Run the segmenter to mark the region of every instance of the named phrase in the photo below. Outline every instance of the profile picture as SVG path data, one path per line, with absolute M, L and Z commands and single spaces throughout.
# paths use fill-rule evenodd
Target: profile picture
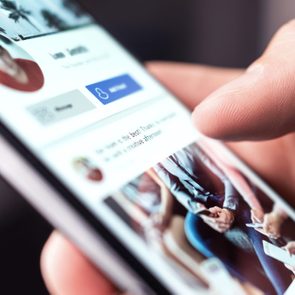
M 44 76 L 41 69 L 38 65 L 33 59 L 33 58 L 14 42 L 0 34 L 0 85 L 19 91 L 30 92 L 36 91 L 42 88 L 44 84 Z
M 82 176 L 86 179 L 90 181 L 97 182 L 101 182 L 103 179 L 103 174 L 101 170 L 101 169 L 98 168 L 96 164 L 95 164 L 89 159 L 85 157 L 81 157 L 76 159 L 73 161 L 73 166 L 76 171 Z

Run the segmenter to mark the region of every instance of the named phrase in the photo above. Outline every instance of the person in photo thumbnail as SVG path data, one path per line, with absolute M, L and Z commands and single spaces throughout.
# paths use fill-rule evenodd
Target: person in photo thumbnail
M 282 234 L 283 228 L 284 223 L 287 222 L 288 218 L 289 218 L 287 213 L 276 203 L 275 203 L 271 211 L 265 214 L 263 218 L 262 227 L 262 229 L 255 229 L 266 236 L 271 237 L 269 238 L 277 239 L 281 238 Z
M 183 276 L 191 279 L 192 276 L 205 287 L 208 288 L 208 281 L 198 270 L 199 265 L 203 260 L 202 254 L 196 254 L 194 250 L 189 244 L 184 233 L 184 218 L 186 211 L 181 205 L 174 201 L 170 191 L 153 169 L 150 169 L 122 187 L 120 191 L 112 196 L 106 199 L 105 202 L 124 222 L 146 242 L 149 247 L 161 255 L 165 255 L 169 261 L 173 261 L 174 265 L 180 268 L 180 271 L 184 271 Z M 184 252 L 186 259 L 182 256 Z
M 95 182 L 101 182 L 103 179 L 103 174 L 101 170 L 93 163 L 87 158 L 86 157 L 82 157 L 74 160 L 73 165 L 76 171 L 81 175 L 87 179 L 87 180 Z
M 200 146 L 193 144 L 174 154 L 155 166 L 154 170 L 170 190 L 172 194 L 187 210 L 185 225 L 185 230 L 188 240 L 194 248 L 208 258 L 217 257 L 224 263 L 231 274 L 242 281 L 249 281 L 262 290 L 267 294 L 283 294 L 290 284 L 291 278 L 285 267 L 267 256 L 263 250 L 262 240 L 268 238 L 252 228 L 248 228 L 246 224 L 252 222 L 251 215 L 252 211 L 248 203 L 259 203 L 252 200 L 244 200 L 217 161 L 208 155 Z M 240 176 L 241 185 L 245 187 L 248 183 Z M 259 216 L 264 215 L 260 211 Z
M 272 208 L 271 211 L 265 214 L 263 220 L 261 228 L 256 228 L 256 231 L 260 232 L 263 235 L 270 238 L 275 245 L 280 246 L 284 245 L 282 248 L 289 252 L 290 255 L 295 255 L 295 242 L 294 225 L 286 212 L 282 208 L 279 204 L 275 203 Z M 286 268 L 295 274 L 295 267 L 289 266 L 290 265 L 285 265 Z
M 230 228 L 234 220 L 234 212 L 238 210 L 240 200 L 237 191 L 228 178 L 219 168 L 204 152 L 201 148 L 195 145 L 192 145 L 172 155 L 154 167 L 154 169 L 159 176 L 170 189 L 177 200 L 190 212 L 196 215 L 200 213 L 201 218 L 218 232 L 224 232 Z M 207 213 L 212 216 L 219 216 L 219 219 L 213 222 L 203 214 L 206 208 L 208 209 Z
M 121 190 L 125 197 L 127 199 L 133 204 L 139 208 L 148 217 L 151 222 L 149 225 L 151 225 L 157 230 L 163 233 L 167 228 L 171 220 L 173 213 L 173 198 L 170 191 L 156 174 L 153 169 L 149 169 L 148 171 L 133 181 L 124 186 Z M 174 209 L 175 213 L 179 213 L 175 207 Z
M 36 62 L 31 59 L 21 57 L 24 56 L 29 56 L 22 49 L 13 42 L 0 34 L 0 84 L 12 89 L 20 91 L 29 92 L 33 92 L 38 90 L 42 88 L 44 84 L 44 76 L 41 69 Z M 19 58 L 12 55 L 12 54 L 16 55 L 19 54 Z

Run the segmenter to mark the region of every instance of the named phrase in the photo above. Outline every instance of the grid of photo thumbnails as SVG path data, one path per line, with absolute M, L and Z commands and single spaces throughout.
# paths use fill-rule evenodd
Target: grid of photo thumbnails
M 119 216 L 126 226 L 130 229 L 152 249 L 159 252 L 169 261 L 179 269 L 179 273 L 185 273 L 210 288 L 210 278 L 202 276 L 199 270 L 202 263 L 214 259 L 219 261 L 228 275 L 245 290 L 245 294 L 284 294 L 293 281 L 295 268 L 294 257 L 289 253 L 295 253 L 295 241 L 294 222 L 283 209 L 256 186 L 242 173 L 227 161 L 222 149 L 217 145 L 204 141 L 200 143 L 194 143 L 177 152 L 153 167 L 126 185 L 117 193 L 105 199 L 104 203 Z M 75 169 L 81 172 L 90 181 L 100 182 L 103 178 L 103 174 L 97 166 L 92 164 L 90 159 L 80 158 L 75 161 Z
M 25 92 L 34 92 L 40 90 L 44 86 L 45 82 L 43 71 L 33 57 L 23 49 L 20 41 L 31 39 L 54 34 L 83 27 L 93 23 L 93 19 L 89 15 L 84 13 L 76 2 L 71 0 L 52 0 L 48 1 L 44 0 L 33 1 L 23 0 L 0 0 L 0 83 L 10 89 Z M 84 46 L 79 46 L 70 54 L 77 54 L 88 51 Z M 40 115 L 43 118 L 46 114 L 42 111 Z M 44 120 L 49 119 L 45 116 Z
M 78 4 L 74 1 L 70 0 L 40 0 L 36 1 L 20 0 L 0 0 L 0 34 L 6 35 L 6 36 L 15 41 L 19 41 L 59 32 L 70 29 L 89 24 L 94 20 L 87 14 L 85 14 Z

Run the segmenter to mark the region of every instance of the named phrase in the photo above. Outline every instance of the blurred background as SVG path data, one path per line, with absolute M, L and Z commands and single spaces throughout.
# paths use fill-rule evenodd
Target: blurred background
M 150 1 L 128 0 L 121 1 L 113 0 L 80 0 L 81 4 L 93 13 L 94 17 L 141 60 L 169 60 L 198 63 L 229 67 L 245 67 L 261 54 L 267 43 L 275 31 L 286 21 L 293 18 L 295 14 L 295 2 L 291 0 L 226 0 L 222 1 L 210 0 L 172 0 Z M 0 177 L 0 294 L 48 294 L 45 288 L 40 274 L 39 261 L 42 246 L 52 230 L 50 226 Z

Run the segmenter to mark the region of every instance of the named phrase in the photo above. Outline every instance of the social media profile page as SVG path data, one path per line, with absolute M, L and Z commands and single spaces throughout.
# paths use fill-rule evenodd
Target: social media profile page
M 138 63 L 99 26 L 95 24 L 89 24 L 88 26 L 17 42 L 17 45 L 34 58 L 42 70 L 45 82 L 42 88 L 34 92 L 23 92 L 1 85 L 1 96 L 6 98 L 1 103 L 1 115 L 7 124 L 57 172 L 67 180 L 71 179 L 70 184 L 72 190 L 75 182 L 80 193 L 88 199 L 96 202 L 99 196 L 121 185 L 168 154 L 188 143 L 193 139 L 194 131 L 188 128 L 190 119 L 186 110 L 143 70 L 142 66 Z M 88 182 L 78 176 L 73 162 L 83 157 L 97 164 L 103 172 L 104 177 L 99 184 Z M 179 138 L 171 143 L 171 136 L 184 127 L 188 130 Z
M 92 23 L 73 29 L 13 42 L 31 57 L 41 68 L 45 81 L 43 87 L 33 92 L 20 91 L 0 84 L 1 100 L 1 118 L 36 154 L 80 199 L 89 209 L 103 220 L 107 216 L 107 225 L 121 235 L 127 231 L 131 238 L 133 251 L 142 258 L 142 242 L 119 221 L 103 202 L 104 198 L 161 160 L 195 140 L 195 131 L 191 128 L 190 117 L 186 109 L 158 83 L 144 71 L 142 66 L 132 57 L 98 25 Z M 110 220 L 109 213 L 115 217 Z M 127 243 L 125 237 L 122 242 Z M 170 276 L 173 270 L 169 269 Z

